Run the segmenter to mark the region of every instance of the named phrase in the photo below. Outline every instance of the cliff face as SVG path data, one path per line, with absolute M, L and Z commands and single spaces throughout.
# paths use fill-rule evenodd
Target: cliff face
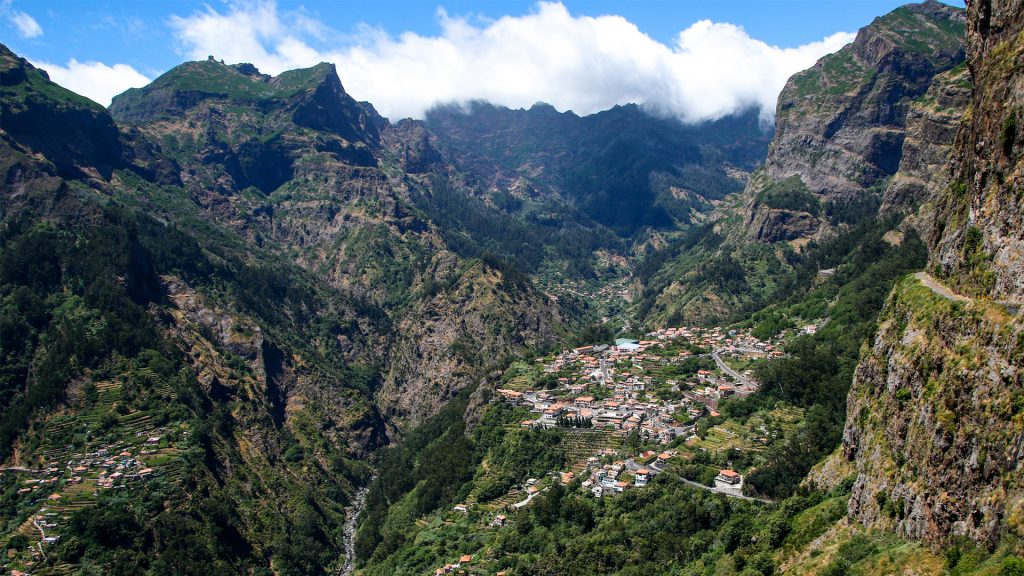
M 870 527 L 888 526 L 902 535 L 941 545 L 954 536 L 963 536 L 994 546 L 1002 536 L 1024 537 L 1024 487 L 1020 466 L 1024 453 L 1024 389 L 1021 368 L 1024 357 L 1024 328 L 1015 316 L 1002 305 L 983 301 L 954 301 L 936 293 L 916 279 L 910 278 L 899 284 L 886 305 L 875 341 L 859 362 L 848 401 L 847 425 L 844 436 L 844 456 L 854 462 L 858 476 L 849 505 L 850 514 Z
M 964 119 L 964 128 L 959 134 L 951 183 L 938 202 L 937 225 L 931 238 L 933 249 L 931 263 L 935 272 L 962 291 L 996 299 L 1020 301 L 1024 296 L 1024 218 L 1021 211 L 1024 192 L 1024 80 L 1024 40 L 1021 36 L 1024 17 L 1021 2 L 973 2 L 970 7 L 969 50 L 971 72 L 976 85 L 969 112 Z
M 11 139 L 40 153 L 55 166 L 59 174 L 70 177 L 88 177 L 102 173 L 107 176 L 114 167 L 123 166 L 121 140 L 116 126 L 104 109 L 96 103 L 50 82 L 48 75 L 0 44 L 0 97 L 4 102 L 2 130 Z
M 762 187 L 797 175 L 825 210 L 820 214 L 755 201 L 751 203 L 747 217 L 747 238 L 762 241 L 791 240 L 824 234 L 841 220 L 823 216 L 840 212 L 845 206 L 870 194 L 877 198 L 887 179 L 898 171 L 906 132 L 907 117 L 913 101 L 925 94 L 936 75 L 952 68 L 963 61 L 963 11 L 934 1 L 900 7 L 860 30 L 854 42 L 837 52 L 821 59 L 815 66 L 791 77 L 779 97 L 776 116 L 776 131 L 765 165 Z
M 900 533 L 941 545 L 959 534 L 992 547 L 1002 539 L 1024 537 L 1024 492 L 1021 463 L 1024 459 L 1024 386 L 1021 371 L 1024 360 L 1024 328 L 1018 306 L 1021 290 L 1021 137 L 1016 131 L 1024 89 L 1024 7 L 1018 0 L 971 2 L 968 12 L 968 63 L 975 86 L 953 148 L 949 184 L 941 187 L 929 222 L 931 248 L 930 267 L 940 278 L 905 279 L 889 298 L 876 338 L 858 366 L 849 399 L 843 454 L 854 463 L 858 476 L 850 502 L 850 515 L 869 526 L 890 526 Z
M 915 227 L 922 238 L 928 238 L 934 217 L 934 202 L 919 212 L 923 204 L 933 201 L 948 184 L 950 159 L 955 138 L 964 112 L 969 104 L 972 83 L 966 66 L 962 65 L 935 77 L 927 92 L 910 103 L 906 121 L 906 130 L 899 170 L 888 182 L 879 209 L 880 214 L 901 214 L 909 216 L 908 224 Z

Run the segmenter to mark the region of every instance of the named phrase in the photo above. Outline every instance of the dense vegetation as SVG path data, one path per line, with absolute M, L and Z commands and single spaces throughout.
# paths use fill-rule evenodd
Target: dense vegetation
M 525 273 L 536 273 L 547 258 L 553 257 L 583 264 L 579 268 L 586 276 L 593 263 L 593 251 L 600 249 L 622 250 L 623 242 L 612 231 L 599 225 L 570 207 L 553 203 L 535 206 L 520 216 L 510 214 L 487 205 L 484 201 L 473 196 L 443 175 L 432 177 L 429 190 L 413 191 L 412 198 L 416 206 L 443 229 L 445 241 L 454 252 L 468 258 L 491 254 L 509 262 Z
M 770 208 L 804 212 L 817 215 L 821 212 L 820 202 L 808 189 L 799 176 L 792 176 L 785 179 L 771 183 L 758 194 L 755 200 L 755 205 L 764 205 Z
M 446 405 L 441 412 L 411 432 L 401 445 L 384 449 L 379 461 L 378 474 L 369 491 L 356 542 L 357 556 L 364 561 L 381 562 L 409 544 L 410 529 L 416 519 L 467 497 L 473 487 L 479 500 L 489 500 L 504 494 L 515 484 L 531 476 L 540 476 L 563 465 L 564 457 L 559 446 L 561 433 L 557 430 L 520 429 L 518 423 L 525 415 L 504 404 L 491 405 L 484 411 L 481 421 L 467 433 L 464 414 L 472 390 L 467 390 Z M 480 476 L 479 464 L 486 459 L 488 463 L 488 474 Z
M 780 400 L 796 406 L 808 408 L 806 420 L 797 433 L 780 446 L 772 448 L 766 464 L 749 477 L 750 486 L 762 493 L 775 497 L 789 495 L 814 464 L 838 446 L 846 413 L 846 398 L 862 344 L 873 336 L 879 311 L 897 279 L 923 266 L 927 254 L 924 245 L 916 235 L 910 234 L 896 247 L 881 238 L 888 227 L 887 222 L 868 222 L 822 247 L 815 254 L 813 266 L 837 266 L 834 278 L 776 308 L 774 313 L 785 317 L 828 318 L 828 322 L 814 335 L 797 338 L 786 349 L 788 357 L 759 365 L 756 374 L 763 387 L 760 392 L 746 399 L 728 403 L 723 411 L 731 415 L 741 416 Z

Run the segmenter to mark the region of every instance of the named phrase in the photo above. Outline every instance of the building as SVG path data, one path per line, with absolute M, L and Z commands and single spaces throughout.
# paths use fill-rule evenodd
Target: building
M 729 469 L 722 469 L 719 474 L 715 478 L 715 480 L 727 483 L 731 485 L 742 484 L 742 476 L 733 470 Z

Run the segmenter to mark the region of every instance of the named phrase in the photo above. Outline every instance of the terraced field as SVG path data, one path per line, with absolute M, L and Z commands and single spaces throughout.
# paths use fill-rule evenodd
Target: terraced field
M 689 445 L 694 448 L 706 450 L 710 452 L 722 452 L 734 449 L 757 452 L 765 450 L 765 444 L 756 439 L 769 436 L 761 429 L 762 425 L 768 432 L 777 431 L 783 436 L 791 433 L 802 419 L 803 414 L 801 409 L 789 407 L 784 408 L 777 408 L 763 415 L 756 414 L 751 416 L 744 424 L 734 420 L 729 420 L 710 429 L 706 437 Z

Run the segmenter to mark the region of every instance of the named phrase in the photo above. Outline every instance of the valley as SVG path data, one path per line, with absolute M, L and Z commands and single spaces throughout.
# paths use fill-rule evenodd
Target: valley
M 648 107 L 628 103 L 583 116 L 542 103 L 516 110 L 480 101 L 435 106 L 420 119 L 390 119 L 348 93 L 335 63 L 266 75 L 253 65 L 209 58 L 176 65 L 147 85 L 119 94 L 107 109 L 60 86 L 41 68 L 0 44 L 0 563 L 9 574 L 200 574 L 385 576 L 640 574 L 770 576 L 775 574 L 1009 576 L 1024 573 L 1024 324 L 1020 321 L 1020 210 L 1024 178 L 1024 7 L 1019 0 L 976 0 L 964 9 L 930 0 L 877 16 L 850 43 L 788 79 L 770 127 L 756 108 L 688 124 Z

